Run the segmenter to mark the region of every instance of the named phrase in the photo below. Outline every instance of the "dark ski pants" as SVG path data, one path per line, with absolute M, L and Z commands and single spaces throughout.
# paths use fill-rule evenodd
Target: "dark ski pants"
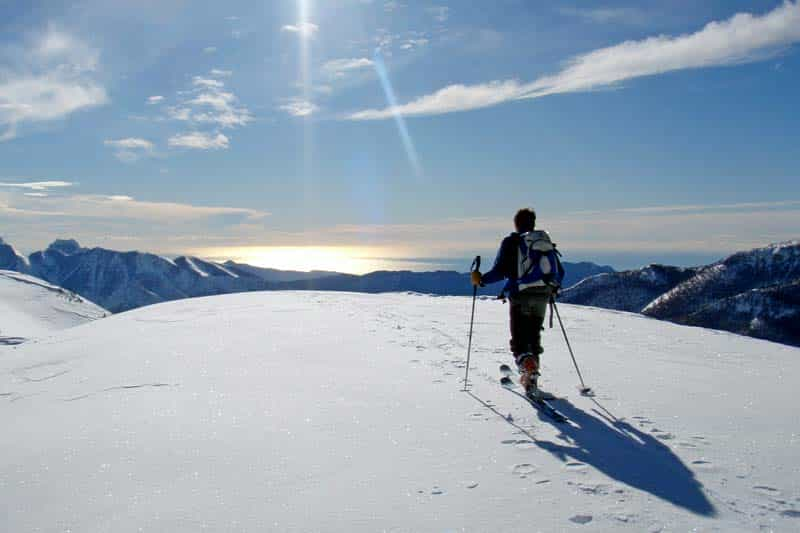
M 550 287 L 531 287 L 513 296 L 510 300 L 510 327 L 511 333 L 510 348 L 517 361 L 519 355 L 530 352 L 539 362 L 539 355 L 544 351 L 541 344 L 541 333 L 546 315 L 547 306 L 549 302 L 551 291 Z

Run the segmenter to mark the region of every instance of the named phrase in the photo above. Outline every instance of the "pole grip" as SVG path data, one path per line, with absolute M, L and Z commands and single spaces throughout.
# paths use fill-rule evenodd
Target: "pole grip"
M 473 261 L 472 263 L 471 270 L 472 272 L 481 270 L 480 269 L 481 261 L 481 256 L 477 255 Z

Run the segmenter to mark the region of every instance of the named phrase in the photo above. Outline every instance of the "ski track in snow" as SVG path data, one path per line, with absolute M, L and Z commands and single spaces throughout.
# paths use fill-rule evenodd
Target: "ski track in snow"
M 791 508 L 794 503 L 772 497 L 769 502 L 756 502 L 746 503 L 736 498 L 726 499 L 714 490 L 708 490 L 693 478 L 698 475 L 719 475 L 718 483 L 724 487 L 729 483 L 723 468 L 719 468 L 703 457 L 685 462 L 666 444 L 679 438 L 673 433 L 654 426 L 649 417 L 631 414 L 632 426 L 623 419 L 617 419 L 596 399 L 589 399 L 596 405 L 588 410 L 597 416 L 592 418 L 606 422 L 607 429 L 646 445 L 651 445 L 653 437 L 663 442 L 660 446 L 676 467 L 687 472 L 683 489 L 670 494 L 655 494 L 670 500 L 674 504 L 686 506 L 693 514 L 716 517 L 722 507 L 755 521 L 764 520 L 758 527 L 775 527 L 775 513 L 785 518 L 800 518 L 800 511 Z M 440 357 L 426 360 L 429 365 L 442 371 L 449 380 L 435 379 L 432 383 L 453 385 L 455 381 L 463 385 L 463 377 L 456 380 L 465 370 L 466 340 L 442 329 L 437 321 L 429 319 L 426 312 L 415 315 L 416 321 L 409 321 L 410 316 L 384 312 L 380 318 L 391 324 L 402 340 L 395 341 L 405 348 L 412 348 L 418 352 L 439 353 Z M 507 349 L 485 346 L 474 333 L 470 379 L 476 389 L 475 381 L 495 383 L 500 374 L 487 371 L 485 365 L 474 365 L 479 360 L 489 358 L 496 364 L 512 364 L 513 360 Z M 510 413 L 503 418 L 519 433 L 531 439 L 503 439 L 500 444 L 513 444 L 516 449 L 537 447 L 547 449 L 536 437 L 537 429 L 547 431 L 550 421 L 541 415 L 528 427 L 519 427 L 514 421 L 530 418 L 531 414 L 523 404 L 522 412 Z M 592 496 L 607 496 L 611 493 L 618 496 L 616 504 L 627 502 L 625 489 L 606 484 L 578 484 L 566 481 L 580 493 Z M 593 468 L 585 462 L 570 461 L 567 454 L 554 453 L 563 463 L 563 470 L 584 475 Z M 712 445 L 704 435 L 691 435 L 676 442 L 674 446 L 691 450 Z M 638 523 L 637 513 L 617 514 L 607 516 L 615 521 L 614 527 Z M 512 473 L 524 480 L 536 470 L 530 463 L 521 463 L 513 466 Z M 587 514 L 572 516 L 569 521 L 582 525 L 591 522 L 595 517 Z M 648 351 L 660 351 L 664 340 L 655 339 L 642 347 Z M 753 491 L 770 496 L 780 491 L 769 486 L 754 486 Z M 491 402 L 469 393 L 495 415 L 501 414 Z M 505 332 L 507 325 L 494 317 L 490 326 Z M 579 317 L 573 320 L 572 327 L 583 324 L 590 328 L 591 322 Z M 612 395 L 605 395 L 600 399 L 606 402 L 620 401 Z M 735 338 L 723 332 L 703 331 L 707 334 Z M 704 366 L 702 361 L 683 361 L 684 365 Z M 420 340 L 419 332 L 427 330 L 429 335 L 425 343 Z M 549 334 L 549 342 L 558 344 L 564 340 Z M 472 418 L 489 420 L 477 412 L 470 414 Z M 695 494 L 687 499 L 681 492 L 690 492 L 695 488 Z M 419 357 L 408 361 L 417 365 L 421 361 Z M 570 442 L 568 437 L 562 434 L 555 437 Z M 562 402 L 553 401 L 556 408 L 562 408 Z M 550 483 L 548 478 L 536 483 Z M 571 409 L 578 409 L 565 400 Z M 742 480 L 750 476 L 735 476 Z M 746 512 L 739 507 L 750 507 Z M 604 337 L 604 343 L 613 342 Z M 626 317 L 626 313 L 613 312 Z M 550 357 L 546 350 L 544 358 Z M 646 486 L 635 487 L 647 490 Z M 426 321 L 431 323 L 425 328 Z
M 470 298 L 405 294 L 366 295 L 302 292 L 230 295 L 168 303 L 124 313 L 41 342 L 0 349 L 0 401 L 0 421 L 24 418 L 39 447 L 47 428 L 32 429 L 42 416 L 73 417 L 78 406 L 106 419 L 96 428 L 88 418 L 77 437 L 66 437 L 65 463 L 53 469 L 66 480 L 89 475 L 81 484 L 92 495 L 92 483 L 129 464 L 138 464 L 149 481 L 121 503 L 102 495 L 109 482 L 124 496 L 137 486 L 138 469 L 109 479 L 92 498 L 81 496 L 87 515 L 123 506 L 97 523 L 73 511 L 57 514 L 59 495 L 51 502 L 52 524 L 83 530 L 171 529 L 384 530 L 442 531 L 448 529 L 530 531 L 529 509 L 535 509 L 534 527 L 549 530 L 791 530 L 800 527 L 800 490 L 796 460 L 796 431 L 785 430 L 786 443 L 771 441 L 781 414 L 762 419 L 757 406 L 776 381 L 753 388 L 760 366 L 797 359 L 800 350 L 755 340 L 667 324 L 632 315 L 561 305 L 562 314 L 582 370 L 598 396 L 582 397 L 573 385 L 577 380 L 558 328 L 544 331 L 543 386 L 558 397 L 552 404 L 570 420 L 559 425 L 500 387 L 498 365 L 513 363 L 508 350 L 507 307 L 491 299 L 478 300 L 472 349 L 469 390 L 463 392 Z M 22 497 L 48 477 L 40 463 L 15 463 L 18 447 L 9 433 L 0 438 L 0 498 L 17 502 L 4 529 L 42 524 L 26 512 Z M 319 374 L 312 366 L 304 376 L 302 363 L 325 365 L 319 353 L 330 353 L 343 367 L 316 384 L 325 401 L 304 403 L 301 391 Z M 188 491 L 184 503 L 148 461 L 161 437 L 173 454 L 163 474 Z M 270 435 L 269 441 L 253 440 L 253 449 L 276 446 L 290 453 L 239 465 L 236 457 L 247 458 L 256 426 Z M 103 456 L 99 472 L 69 469 L 85 452 L 76 443 Z M 282 375 L 279 396 L 247 389 L 275 373 Z M 362 443 L 384 442 L 370 468 L 357 469 L 367 452 Z M 338 509 L 312 497 L 328 482 Z M 100 367 L 118 356 L 121 375 L 103 374 Z M 158 434 L 141 433 L 161 419 L 174 421 Z M 337 460 L 317 463 L 315 456 L 325 444 Z M 294 440 L 304 427 L 317 427 L 313 440 Z M 167 523 L 137 512 L 136 507 L 170 516 Z M 708 385 L 720 371 L 732 382 L 720 387 Z M 121 331 L 139 347 L 114 346 Z M 217 441 L 226 443 L 222 453 L 202 450 Z M 361 359 L 339 349 L 372 351 Z M 374 382 L 353 380 L 361 371 L 373 376 Z M 208 502 L 207 507 L 192 507 L 192 495 Z M 249 484 L 245 492 L 236 485 L 245 478 Z

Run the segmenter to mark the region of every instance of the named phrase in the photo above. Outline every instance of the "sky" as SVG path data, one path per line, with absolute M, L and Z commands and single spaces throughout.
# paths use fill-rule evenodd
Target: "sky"
M 382 268 L 467 270 L 473 255 L 493 256 L 518 207 L 534 207 L 538 227 L 549 231 L 568 261 L 591 260 L 626 269 L 657 261 L 685 265 L 706 263 L 736 251 L 800 237 L 800 4 L 796 1 L 657 1 L 617 2 L 496 0 L 489 2 L 351 0 L 201 1 L 0 2 L 0 236 L 24 253 L 43 248 L 55 238 L 75 237 L 85 246 L 240 260 L 264 266 L 361 272 Z

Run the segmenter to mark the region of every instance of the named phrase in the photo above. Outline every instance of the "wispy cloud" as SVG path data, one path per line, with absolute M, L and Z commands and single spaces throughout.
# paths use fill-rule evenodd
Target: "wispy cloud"
M 176 202 L 148 201 L 139 200 L 127 195 L 115 195 L 83 194 L 41 198 L 17 198 L 11 203 L 0 204 L 0 214 L 22 216 L 32 216 L 36 217 L 45 215 L 83 219 L 96 219 L 100 218 L 137 220 L 154 222 L 187 221 L 218 217 L 233 216 L 250 221 L 259 220 L 269 216 L 268 212 L 253 209 L 234 207 L 200 206 Z
M 331 60 L 323 64 L 322 69 L 328 76 L 335 77 L 342 77 L 349 71 L 359 70 L 372 67 L 374 63 L 370 59 L 362 57 L 363 58 L 346 58 Z
M 410 50 L 424 46 L 429 43 L 429 39 L 425 38 L 418 38 L 414 39 L 407 39 L 400 47 L 401 49 L 406 50 Z
M 775 242 L 798 238 L 800 230 L 800 201 L 716 205 L 650 206 L 576 213 L 556 213 L 541 211 L 537 223 L 552 234 L 565 256 L 618 253 L 710 253 L 722 255 Z M 494 252 L 503 236 L 512 230 L 512 213 L 505 217 L 446 218 L 422 223 L 402 224 L 335 225 L 286 236 L 289 242 L 318 242 L 341 246 L 359 246 L 365 243 L 406 250 L 411 254 L 427 257 L 473 257 L 476 251 L 487 253 Z M 456 234 L 470 234 L 472 238 L 467 245 L 447 237 Z
M 389 0 L 384 2 L 383 7 L 385 12 L 389 13 L 393 13 L 395 11 L 400 8 L 405 7 L 405 4 L 400 3 L 396 0 Z
M 218 77 L 228 77 L 232 75 L 232 71 L 231 70 L 227 70 L 217 69 L 215 68 L 210 71 L 211 76 Z
M 56 180 L 49 181 L 23 182 L 0 182 L 0 187 L 4 187 L 20 189 L 26 189 L 34 191 L 46 191 L 50 189 L 70 187 L 76 184 L 72 182 Z
M 432 6 L 427 8 L 426 7 L 426 11 L 432 15 L 434 19 L 440 22 L 444 22 L 448 20 L 450 12 L 450 8 L 446 6 Z
M 160 103 L 164 100 L 164 97 L 160 95 L 154 95 L 149 97 L 148 97 L 146 102 L 148 105 L 152 105 Z
M 515 80 L 508 81 L 495 81 L 478 85 L 451 85 L 431 94 L 419 98 L 409 103 L 381 109 L 370 109 L 353 113 L 347 117 L 352 120 L 375 120 L 391 118 L 397 116 L 431 115 L 482 108 L 517 99 L 523 92 L 523 86 Z
M 67 33 L 51 27 L 29 43 L 27 47 L 19 49 L 6 46 L 0 57 L 15 58 L 16 64 L 0 64 L 0 71 L 3 75 L 0 79 L 0 126 L 6 130 L 0 133 L 0 142 L 16 137 L 18 127 L 23 124 L 59 120 L 75 112 L 105 104 L 109 100 L 104 87 L 94 79 L 94 72 L 97 68 L 99 53 L 80 40 Z
M 244 207 L 193 204 L 174 201 L 142 200 L 126 194 L 65 194 L 50 196 L 32 196 L 21 189 L 7 192 L 0 191 L 0 225 L 5 233 L 21 236 L 15 243 L 29 250 L 36 249 L 53 239 L 53 231 L 100 245 L 113 245 L 130 246 L 125 240 L 133 240 L 148 251 L 175 251 L 176 243 L 187 241 L 209 242 L 214 241 L 231 242 L 244 232 L 254 235 L 264 234 L 270 215 L 269 211 Z M 164 233 L 165 226 L 170 228 L 169 234 Z
M 562 7 L 557 10 L 564 16 L 575 17 L 581 19 L 586 22 L 605 24 L 613 23 L 618 24 L 639 25 L 644 24 L 653 19 L 644 10 L 633 7 L 599 7 L 595 8 L 573 7 Z
M 153 151 L 154 147 L 153 143 L 145 139 L 129 137 L 131 138 L 113 139 L 105 140 L 103 145 L 113 148 L 115 157 L 121 161 L 127 163 L 131 163 L 136 161 L 145 156 L 151 155 Z
M 764 15 L 741 13 L 721 22 L 711 22 L 697 32 L 673 37 L 663 35 L 603 48 L 572 58 L 562 70 L 554 74 L 541 77 L 532 82 L 522 83 L 516 80 L 495 81 L 474 85 L 452 85 L 404 104 L 382 109 L 369 109 L 350 114 L 347 118 L 354 120 L 370 120 L 387 119 L 399 115 L 432 115 L 490 107 L 505 102 L 563 93 L 588 91 L 616 85 L 626 80 L 680 70 L 740 64 L 772 57 L 780 48 L 800 41 L 800 3 L 787 1 Z
M 153 150 L 153 143 L 145 139 L 137 138 L 122 138 L 124 139 L 109 140 L 105 140 L 104 144 L 115 148 L 126 149 L 132 149 Z
M 318 106 L 312 102 L 301 98 L 295 98 L 278 107 L 282 110 L 293 116 L 300 117 L 306 117 L 311 115 L 318 110 Z
M 172 136 L 168 140 L 168 146 L 176 148 L 183 148 L 199 150 L 210 150 L 227 149 L 229 146 L 229 138 L 223 134 L 217 133 L 216 135 L 202 132 L 189 132 Z
M 319 31 L 319 26 L 313 23 L 309 22 L 301 22 L 295 25 L 284 25 L 280 30 L 291 33 L 295 33 L 303 37 L 311 37 Z
M 217 47 L 213 46 L 208 46 L 203 49 L 203 52 L 207 54 L 212 54 L 217 52 Z

